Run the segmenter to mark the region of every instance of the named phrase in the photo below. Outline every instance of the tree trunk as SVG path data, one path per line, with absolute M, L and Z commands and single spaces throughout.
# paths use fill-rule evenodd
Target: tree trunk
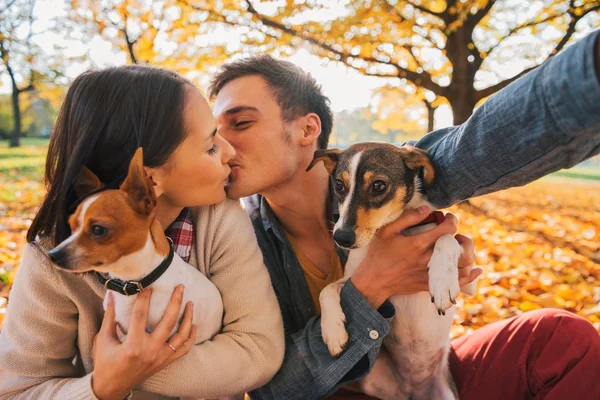
M 460 99 L 454 102 L 451 101 L 451 105 L 453 113 L 453 125 L 459 125 L 467 121 L 471 115 L 475 106 L 475 103 L 471 102 L 466 99 Z
M 446 97 L 450 103 L 453 111 L 453 122 L 455 126 L 464 123 L 471 115 L 476 103 L 474 85 L 475 77 L 478 67 L 473 61 L 475 61 L 473 51 L 469 49 L 469 44 L 472 44 L 472 27 L 464 26 L 460 27 L 448 37 L 446 48 L 446 54 L 453 66 L 452 78 Z
M 459 88 L 454 89 L 447 98 L 450 103 L 453 113 L 453 125 L 459 125 L 467 121 L 472 114 L 476 104 L 475 97 L 475 91 L 471 86 L 471 88 L 463 90 Z
M 21 116 L 19 102 L 19 98 L 20 92 L 17 87 L 13 87 L 12 97 L 13 117 L 13 129 L 10 140 L 10 147 L 20 147 L 21 123 Z
M 428 124 L 427 133 L 432 132 L 434 129 L 434 120 L 435 112 L 436 108 L 432 106 L 430 102 L 425 99 L 424 102 L 426 106 L 427 110 L 428 118 Z

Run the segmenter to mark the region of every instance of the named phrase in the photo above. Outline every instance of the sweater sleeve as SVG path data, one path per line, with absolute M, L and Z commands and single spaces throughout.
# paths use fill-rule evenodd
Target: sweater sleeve
M 204 221 L 201 216 L 196 229 L 197 243 L 205 246 L 204 251 L 210 252 L 210 278 L 222 295 L 224 310 L 223 330 L 211 340 L 194 346 L 187 355 L 174 362 L 142 384 L 143 389 L 171 396 L 215 398 L 246 392 L 262 385 L 269 381 L 279 368 L 283 360 L 284 350 L 284 332 L 279 306 L 248 216 L 238 202 L 227 201 L 214 207 L 214 212 Z M 200 237 L 212 234 L 213 238 L 208 238 L 209 246 Z
M 66 293 L 63 280 L 37 245 L 29 243 L 25 246 L 22 261 L 18 269 L 10 295 L 10 299 L 4 325 L 0 335 L 0 399 L 96 399 L 91 388 L 91 374 L 82 377 L 78 375 L 73 362 L 78 353 L 76 344 L 78 320 L 77 308 Z

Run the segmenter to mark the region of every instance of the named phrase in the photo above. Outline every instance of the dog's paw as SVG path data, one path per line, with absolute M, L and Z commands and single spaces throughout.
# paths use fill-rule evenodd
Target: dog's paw
M 429 287 L 432 303 L 434 303 L 439 315 L 445 315 L 445 311 L 455 304 L 455 300 L 460 291 L 458 276 L 458 261 L 462 252 L 462 248 L 453 236 L 449 235 L 444 235 L 438 239 L 435 245 L 433 253 L 429 263 Z
M 348 340 L 348 335 L 345 327 L 346 317 L 341 308 L 338 310 L 332 310 L 326 313 L 322 313 L 321 318 L 321 327 L 323 340 L 328 348 L 330 354 L 335 357 L 339 355 L 343 350 Z

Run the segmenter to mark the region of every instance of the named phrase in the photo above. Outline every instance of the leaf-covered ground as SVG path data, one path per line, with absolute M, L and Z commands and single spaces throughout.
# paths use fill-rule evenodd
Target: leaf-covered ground
M 478 293 L 473 299 L 461 296 L 457 305 L 456 322 L 452 331 L 453 336 L 463 335 L 486 324 L 524 312 L 543 307 L 556 307 L 574 312 L 589 319 L 600 332 L 600 212 L 600 181 L 547 178 L 526 186 L 478 198 L 449 209 L 459 216 L 461 232 L 472 237 L 476 245 L 476 264 L 484 269 L 478 288 Z M 27 141 L 24 147 L 16 150 L 6 148 L 5 144 L 0 145 L 0 327 L 4 315 L 7 295 L 25 243 L 25 233 L 42 199 L 44 191 L 41 181 L 45 145 L 44 141 Z
M 25 234 L 43 198 L 44 188 L 42 183 L 43 169 L 47 140 L 25 140 L 22 148 L 8 149 L 6 142 L 0 142 L 0 327 L 3 320 L 8 292 L 21 257 L 21 251 L 26 242 Z
M 453 335 L 459 336 L 486 324 L 534 309 L 551 307 L 564 309 L 579 314 L 592 322 L 596 329 L 600 331 L 600 218 L 600 182 L 546 178 L 521 188 L 516 188 L 475 199 L 450 209 L 460 218 L 460 230 L 474 239 L 476 247 L 476 264 L 483 268 L 484 272 L 478 286 L 478 294 L 473 298 L 463 297 L 459 303 Z

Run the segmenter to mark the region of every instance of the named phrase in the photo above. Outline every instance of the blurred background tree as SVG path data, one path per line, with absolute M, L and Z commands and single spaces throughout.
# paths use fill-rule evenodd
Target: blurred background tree
M 8 115 L 5 108 L 6 96 L 0 97 L 3 110 L 0 114 L 0 136 L 10 136 L 10 147 L 19 147 L 21 136 L 25 134 L 42 134 L 49 131 L 56 113 L 55 109 L 62 100 L 66 80 L 61 81 L 62 71 L 68 61 L 60 53 L 60 46 L 56 45 L 52 54 L 35 43 L 34 38 L 45 32 L 35 30 L 34 9 L 36 2 L 32 0 L 11 0 L 0 9 L 0 57 L 1 61 L 0 74 L 8 75 L 10 99 L 10 129 L 6 119 Z M 55 24 L 52 28 L 57 29 Z
M 260 2 L 244 0 L 225 2 L 217 11 L 221 17 L 235 19 L 238 25 L 248 26 L 263 33 L 273 46 L 284 44 L 294 47 L 303 42 L 310 43 L 312 51 L 321 57 L 340 62 L 369 76 L 400 80 L 402 85 L 409 83 L 446 99 L 452 107 L 455 125 L 466 121 L 479 101 L 493 94 L 562 50 L 578 29 L 590 29 L 591 25 L 577 26 L 589 14 L 600 10 L 600 0 L 553 0 L 531 1 L 507 0 L 353 0 L 344 2 L 343 10 L 337 16 L 328 11 L 335 2 L 325 1 L 312 1 Z M 523 60 L 523 70 L 511 76 L 504 76 L 501 71 L 503 64 Z M 480 82 L 483 75 L 495 83 L 484 86 Z M 196 2 L 196 8 L 209 7 L 206 2 Z

